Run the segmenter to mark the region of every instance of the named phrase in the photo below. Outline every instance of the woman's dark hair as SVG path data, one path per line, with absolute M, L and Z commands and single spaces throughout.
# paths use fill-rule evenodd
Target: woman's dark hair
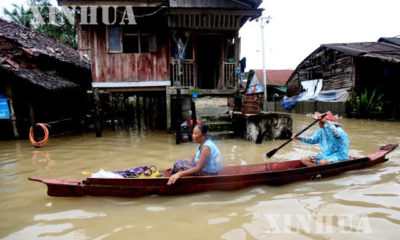
M 209 128 L 207 124 L 203 123 L 197 125 L 194 127 L 198 127 L 202 133 L 203 135 L 207 136 L 208 132 L 209 132 Z

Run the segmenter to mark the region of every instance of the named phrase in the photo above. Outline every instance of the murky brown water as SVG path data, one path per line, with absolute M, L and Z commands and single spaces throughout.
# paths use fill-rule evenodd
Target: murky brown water
M 5 239 L 236 239 L 337 239 L 341 238 L 360 239 L 398 239 L 400 232 L 400 149 L 389 154 L 390 161 L 371 168 L 317 181 L 301 182 L 278 187 L 263 186 L 230 192 L 213 192 L 169 197 L 157 196 L 138 198 L 92 197 L 70 198 L 56 198 L 47 196 L 45 185 L 28 181 L 28 176 L 77 179 L 85 178 L 83 171 L 95 172 L 101 169 L 116 170 L 149 164 L 164 168 L 170 167 L 174 160 L 189 157 L 196 147 L 192 144 L 174 145 L 174 136 L 159 132 L 105 131 L 102 138 L 95 138 L 95 134 L 51 138 L 46 146 L 38 150 L 33 148 L 28 140 L 0 142 L 0 238 Z M 383 143 L 400 143 L 400 123 L 382 122 L 361 120 L 341 119 L 343 127 L 351 139 L 351 155 L 366 155 L 377 150 Z M 216 142 L 223 155 L 225 165 L 249 164 L 263 162 L 265 153 L 283 143 L 283 141 L 267 142 L 257 145 L 239 139 Z M 319 148 L 294 142 L 278 152 L 272 160 L 288 160 L 311 154 Z M 294 115 L 294 131 L 297 132 L 312 122 L 311 118 L 301 115 Z M 316 126 L 308 132 L 309 135 L 316 130 Z

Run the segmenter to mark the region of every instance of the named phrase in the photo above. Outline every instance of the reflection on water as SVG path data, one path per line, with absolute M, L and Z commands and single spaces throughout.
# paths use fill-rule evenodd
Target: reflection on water
M 48 151 L 33 151 L 32 156 L 32 164 L 37 167 L 40 168 L 50 169 L 51 167 L 55 165 L 55 162 L 51 159 L 50 154 Z
M 132 129 L 104 132 L 102 138 L 95 138 L 95 134 L 68 136 L 51 138 L 46 146 L 40 149 L 33 148 L 28 140 L 0 142 L 0 238 L 5 239 L 168 239 L 320 239 L 349 237 L 353 239 L 396 239 L 400 233 L 400 149 L 389 154 L 390 161 L 373 167 L 318 181 L 300 182 L 278 187 L 264 186 L 229 192 L 211 192 L 180 196 L 154 196 L 139 198 L 93 197 L 71 198 L 61 198 L 47 197 L 45 185 L 27 181 L 28 176 L 51 178 L 81 179 L 87 177 L 86 173 L 95 172 L 100 169 L 117 170 L 143 165 L 155 165 L 160 169 L 169 168 L 176 159 L 191 157 L 196 146 L 190 143 L 176 146 L 174 136 L 159 132 L 139 132 Z M 268 161 L 281 161 L 300 158 L 318 151 L 318 147 L 297 142 L 292 142 L 278 152 L 269 160 L 264 159 L 265 153 L 279 146 L 283 141 L 267 142 L 257 145 L 238 139 L 218 141 L 225 165 L 253 164 Z M 351 143 L 350 154 L 356 156 L 366 155 L 377 150 L 383 144 L 400 142 L 400 123 L 345 119 L 340 119 L 344 129 L 349 135 Z M 310 117 L 294 114 L 294 132 L 298 132 L 313 121 Z M 316 125 L 305 133 L 310 135 L 317 129 Z

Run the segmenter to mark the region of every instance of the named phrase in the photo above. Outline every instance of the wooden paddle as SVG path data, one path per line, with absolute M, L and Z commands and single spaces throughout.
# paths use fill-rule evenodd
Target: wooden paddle
M 267 159 L 268 158 L 271 158 L 274 154 L 286 145 L 294 139 L 292 138 L 291 138 L 279 147 L 272 150 L 266 154 Z M 294 137 L 296 137 L 298 136 L 307 130 L 321 119 L 317 119 L 304 129 L 300 132 L 295 135 Z M 322 119 L 328 114 L 326 113 L 322 115 L 321 118 Z

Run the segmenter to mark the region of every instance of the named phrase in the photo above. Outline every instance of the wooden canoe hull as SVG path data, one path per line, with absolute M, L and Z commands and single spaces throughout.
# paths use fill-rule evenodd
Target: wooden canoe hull
M 313 180 L 336 175 L 348 171 L 365 168 L 387 161 L 385 155 L 394 150 L 398 145 L 386 145 L 376 152 L 366 157 L 330 164 L 313 167 L 306 167 L 298 160 L 282 162 L 276 162 L 242 166 L 229 166 L 224 168 L 218 175 L 212 176 L 190 176 L 181 178 L 172 186 L 167 186 L 168 178 L 168 172 L 164 170 L 166 177 L 160 178 L 121 179 L 91 178 L 81 181 L 73 180 L 51 179 L 45 179 L 32 177 L 28 178 L 33 181 L 42 182 L 48 186 L 48 196 L 58 196 L 62 197 L 71 196 L 82 196 L 86 195 L 97 196 L 112 196 L 135 197 L 150 195 L 172 195 L 211 191 L 226 191 L 235 190 L 258 185 L 280 185 L 302 180 Z

